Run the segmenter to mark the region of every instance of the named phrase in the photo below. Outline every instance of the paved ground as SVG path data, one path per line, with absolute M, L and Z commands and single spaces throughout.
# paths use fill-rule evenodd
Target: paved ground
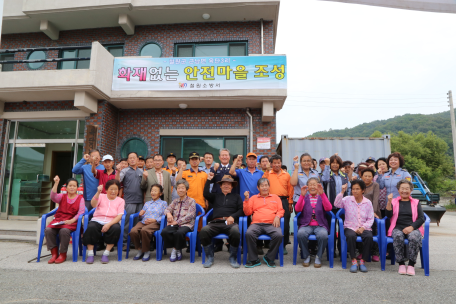
M 300 264 L 293 267 L 291 254 L 285 257 L 285 266 L 272 269 L 264 265 L 251 269 L 241 268 L 236 270 L 229 267 L 227 261 L 228 255 L 226 251 L 216 254 L 216 263 L 211 269 L 203 269 L 200 258 L 193 264 L 189 263 L 188 254 L 184 254 L 184 261 L 171 263 L 166 258 L 159 262 L 152 260 L 146 263 L 130 259 L 117 262 L 111 253 L 112 262 L 107 265 L 100 265 L 98 256 L 94 265 L 69 262 L 59 265 L 47 265 L 48 257 L 42 259 L 42 263 L 27 262 L 36 257 L 37 249 L 36 245 L 24 243 L 0 242 L 0 303 L 197 303 L 226 303 L 235 301 L 245 303 L 263 303 L 281 302 L 294 303 L 306 301 L 349 303 L 376 303 L 380 302 L 407 303 L 433 302 L 434 303 L 453 302 L 456 295 L 455 281 L 456 277 L 456 260 L 453 255 L 456 250 L 456 213 L 446 213 L 439 227 L 431 223 L 431 277 L 425 277 L 423 270 L 417 268 L 417 275 L 413 277 L 401 276 L 397 274 L 397 266 L 388 265 L 385 272 L 381 272 L 379 263 L 368 263 L 369 272 L 365 274 L 352 274 L 342 269 L 339 260 L 335 261 L 334 269 L 330 269 L 326 260 L 321 269 L 303 268 Z M 42 255 L 48 254 L 44 247 Z

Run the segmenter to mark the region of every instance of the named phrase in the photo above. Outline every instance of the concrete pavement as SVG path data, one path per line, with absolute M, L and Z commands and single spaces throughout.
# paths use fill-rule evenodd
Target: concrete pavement
M 342 269 L 340 261 L 336 258 L 334 268 L 330 269 L 327 261 L 323 262 L 322 268 L 318 269 L 292 265 L 291 245 L 288 247 L 290 254 L 285 257 L 285 266 L 272 269 L 264 265 L 251 269 L 233 269 L 228 265 L 228 252 L 216 253 L 216 263 L 211 269 L 203 269 L 200 258 L 193 264 L 189 263 L 189 255 L 185 253 L 182 262 L 170 263 L 167 256 L 160 262 L 156 261 L 154 252 L 151 261 L 145 262 L 130 259 L 117 262 L 115 251 L 111 255 L 111 263 L 106 265 L 100 264 L 98 254 L 93 265 L 82 263 L 80 257 L 78 263 L 73 263 L 69 253 L 68 261 L 60 265 L 47 265 L 48 258 L 42 258 L 42 263 L 26 262 L 36 257 L 37 249 L 33 244 L 9 242 L 0 242 L 0 303 L 85 303 L 89 302 L 130 303 L 226 303 L 236 301 L 246 303 L 271 302 L 283 302 L 294 303 L 308 301 L 351 303 L 375 303 L 379 302 L 408 303 L 432 302 L 437 303 L 454 301 L 456 290 L 453 286 L 456 275 L 456 262 L 453 255 L 456 250 L 456 213 L 448 212 L 443 217 L 439 228 L 436 224 L 431 224 L 430 255 L 431 277 L 425 277 L 422 269 L 416 268 L 417 275 L 413 277 L 401 276 L 397 274 L 397 266 L 388 265 L 385 272 L 380 271 L 380 263 L 368 263 L 369 272 L 365 274 L 352 274 Z M 48 254 L 44 246 L 42 255 Z

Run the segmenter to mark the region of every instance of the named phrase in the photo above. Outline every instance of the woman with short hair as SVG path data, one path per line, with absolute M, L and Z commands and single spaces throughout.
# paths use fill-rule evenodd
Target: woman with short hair
M 365 197 L 363 195 L 366 189 L 365 183 L 361 180 L 354 180 L 351 184 L 351 190 L 352 196 L 342 197 L 347 187 L 346 185 L 343 186 L 341 191 L 336 198 L 334 205 L 345 210 L 344 231 L 346 239 L 347 249 L 353 262 L 349 272 L 355 273 L 359 270 L 362 272 L 368 272 L 367 268 L 364 261 L 368 260 L 372 246 L 373 241 L 372 226 L 374 222 L 374 213 L 372 203 Z M 358 235 L 362 238 L 363 248 L 362 257 L 358 263 L 355 251 L 356 247 L 356 240 Z
M 98 185 L 97 192 L 92 199 L 91 202 L 92 207 L 96 209 L 90 222 L 83 236 L 83 243 L 88 249 L 86 264 L 93 264 L 94 260 L 94 246 L 101 238 L 106 244 L 106 248 L 101 257 L 101 263 L 105 264 L 109 263 L 109 254 L 114 245 L 118 242 L 121 232 L 120 222 L 125 210 L 125 200 L 117 196 L 120 190 L 120 182 L 116 180 L 109 180 L 105 185 L 106 194 L 102 194 L 103 185 Z M 117 248 L 117 250 L 122 250 L 122 248 Z
M 418 254 L 422 245 L 422 237 L 424 233 L 423 225 L 425 221 L 424 214 L 419 201 L 411 197 L 411 193 L 414 187 L 410 181 L 403 179 L 397 183 L 396 187 L 400 196 L 394 198 L 392 193 L 389 194 L 386 210 L 386 216 L 390 218 L 390 226 L 387 235 L 393 238 L 393 246 L 396 258 L 399 264 L 399 274 L 414 276 L 415 272 L 414 266 L 416 262 Z M 405 265 L 407 255 L 405 253 L 405 239 L 408 239 L 408 258 L 409 262 L 407 268 Z
M 71 233 L 77 229 L 77 223 L 79 216 L 85 212 L 85 202 L 82 196 L 77 194 L 78 182 L 72 178 L 68 179 L 66 183 L 67 187 L 67 194 L 59 193 L 58 195 L 57 190 L 60 180 L 59 176 L 54 176 L 54 185 L 50 193 L 51 200 L 59 206 L 54 216 L 54 218 L 44 231 L 47 245 L 47 249 L 51 251 L 51 259 L 47 262 L 50 264 L 54 263 L 59 264 L 66 261 L 68 248 L 70 241 Z M 60 252 L 57 246 L 57 236 L 59 236 L 60 242 Z M 73 255 L 78 254 L 77 252 L 73 252 Z
M 405 165 L 404 157 L 398 152 L 393 152 L 388 157 L 387 162 L 390 168 L 389 172 L 384 172 L 382 168 L 378 171 L 379 177 L 377 178 L 377 182 L 381 189 L 386 188 L 388 195 L 392 193 L 394 198 L 400 196 L 398 190 L 396 186 L 398 182 L 404 179 L 411 181 L 411 175 L 405 170 L 401 168 Z
M 170 262 L 180 261 L 182 258 L 182 249 L 187 247 L 186 240 L 186 234 L 192 231 L 195 225 L 196 213 L 196 202 L 194 199 L 187 196 L 187 192 L 189 188 L 189 184 L 186 180 L 182 179 L 176 182 L 176 190 L 179 198 L 174 200 L 166 209 L 164 213 L 167 218 L 167 226 L 162 230 L 161 235 L 163 238 L 165 248 L 173 248 L 170 257 Z

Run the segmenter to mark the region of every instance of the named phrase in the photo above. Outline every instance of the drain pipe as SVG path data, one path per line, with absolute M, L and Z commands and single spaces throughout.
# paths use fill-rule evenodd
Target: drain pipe
M 263 31 L 263 19 L 260 19 L 261 29 L 261 54 L 264 54 L 264 49 L 263 44 L 264 46 Z
M 248 115 L 250 120 L 249 127 L 250 140 L 249 141 L 250 148 L 250 152 L 253 152 L 253 120 L 252 116 L 249 110 L 251 109 L 247 108 L 246 110 L 246 114 Z

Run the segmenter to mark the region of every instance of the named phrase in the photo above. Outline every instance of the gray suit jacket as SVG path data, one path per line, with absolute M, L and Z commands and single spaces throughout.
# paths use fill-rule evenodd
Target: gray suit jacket
M 141 183 L 141 188 L 145 190 L 146 190 L 145 195 L 145 200 L 146 202 L 152 200 L 150 193 L 150 187 L 155 184 L 159 184 L 158 180 L 157 179 L 155 168 L 147 170 L 148 174 L 148 175 L 147 179 L 142 178 Z M 172 187 L 171 182 L 170 173 L 164 170 L 162 170 L 163 176 L 163 191 L 164 199 L 168 204 L 169 205 L 172 201 Z

